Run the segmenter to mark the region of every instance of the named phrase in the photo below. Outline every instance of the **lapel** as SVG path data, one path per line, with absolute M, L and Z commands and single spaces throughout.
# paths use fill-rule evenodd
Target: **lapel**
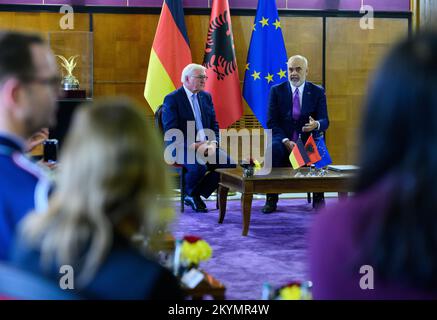
M 201 113 L 202 123 L 205 129 L 205 124 L 207 123 L 206 118 L 206 110 L 204 104 L 205 106 L 205 101 L 204 97 L 203 92 L 199 92 L 198 95 L 198 100 Z
M 302 99 L 302 105 L 301 114 L 305 113 L 309 113 L 308 110 L 308 105 L 311 99 L 311 91 L 310 86 L 308 82 L 306 82 L 304 88 Z
M 293 104 L 293 98 L 291 86 L 289 81 L 287 81 L 286 84 L 286 92 L 285 101 L 291 101 L 291 104 L 287 104 L 286 109 L 285 111 L 291 115 L 289 116 L 292 116 Z
M 184 110 L 187 115 L 191 115 L 192 119 L 195 120 L 195 116 L 188 97 L 183 86 L 180 89 L 180 95 L 182 96 L 183 106 L 185 110 Z

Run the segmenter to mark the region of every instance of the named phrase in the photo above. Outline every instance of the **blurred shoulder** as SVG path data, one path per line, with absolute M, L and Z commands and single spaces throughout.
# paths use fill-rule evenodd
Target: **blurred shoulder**
M 324 94 L 325 90 L 323 87 L 324 86 L 318 85 L 317 84 L 307 81 L 306 80 L 305 86 L 308 86 L 308 89 L 314 92 L 318 92 L 319 93 Z
M 212 96 L 210 92 L 206 91 L 201 91 L 199 94 L 209 99 L 212 99 Z
M 286 90 L 289 85 L 289 83 L 290 82 L 287 81 L 274 85 L 271 87 L 271 91 L 277 91 Z
M 177 89 L 171 92 L 165 96 L 164 101 L 164 102 L 169 101 L 174 101 L 180 99 L 181 95 L 184 94 L 185 94 L 185 92 L 182 86 Z

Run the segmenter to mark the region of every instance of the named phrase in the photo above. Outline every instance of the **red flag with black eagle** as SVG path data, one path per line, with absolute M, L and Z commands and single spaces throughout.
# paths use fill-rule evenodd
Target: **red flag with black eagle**
M 305 144 L 305 150 L 310 160 L 311 161 L 306 164 L 312 164 L 321 160 L 321 157 L 317 148 L 317 146 L 312 135 L 312 133 Z
M 207 37 L 203 64 L 207 69 L 206 73 L 208 77 L 208 81 L 206 83 L 205 90 L 211 93 L 215 109 L 217 120 L 220 128 L 227 128 L 240 118 L 243 114 L 242 98 L 234 45 L 229 7 L 228 0 L 213 0 L 212 9 Z

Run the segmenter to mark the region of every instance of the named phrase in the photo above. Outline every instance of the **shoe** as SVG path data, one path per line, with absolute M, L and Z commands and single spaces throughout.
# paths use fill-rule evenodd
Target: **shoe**
M 269 214 L 275 211 L 276 211 L 277 207 L 278 198 L 278 194 L 267 194 L 266 201 L 266 202 L 263 208 L 262 207 L 262 212 L 265 214 Z
M 207 209 L 207 207 L 205 203 L 201 198 L 200 196 L 193 196 L 193 198 L 198 205 L 198 207 L 203 209 Z
M 184 198 L 184 203 L 189 206 L 196 212 L 207 212 L 206 205 L 204 208 L 202 204 L 202 203 L 198 201 L 197 197 L 193 197 L 186 195 Z
M 313 196 L 313 208 L 317 210 L 323 209 L 326 205 L 323 193 L 314 193 Z

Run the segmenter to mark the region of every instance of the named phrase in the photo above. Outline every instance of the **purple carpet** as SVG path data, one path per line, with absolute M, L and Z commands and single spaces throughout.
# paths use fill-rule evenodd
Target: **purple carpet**
M 277 212 L 268 215 L 262 214 L 261 209 L 265 200 L 253 200 L 251 222 L 248 237 L 242 237 L 242 217 L 239 200 L 228 201 L 226 215 L 223 224 L 218 224 L 218 211 L 215 207 L 215 201 L 208 201 L 207 205 L 209 209 L 209 213 L 195 213 L 190 208 L 186 208 L 184 213 L 179 215 L 172 227 L 173 233 L 176 238 L 181 238 L 185 235 L 194 235 L 202 237 L 210 244 L 213 250 L 212 258 L 208 261 L 201 263 L 200 267 L 208 272 L 223 283 L 226 287 L 226 299 L 233 299 L 252 300 L 261 298 L 262 286 L 265 281 L 275 287 L 289 282 L 293 280 L 308 280 L 307 249 L 307 234 L 313 218 L 316 214 L 311 205 L 307 203 L 306 199 L 280 199 Z M 326 199 L 328 205 L 337 202 L 337 199 Z

